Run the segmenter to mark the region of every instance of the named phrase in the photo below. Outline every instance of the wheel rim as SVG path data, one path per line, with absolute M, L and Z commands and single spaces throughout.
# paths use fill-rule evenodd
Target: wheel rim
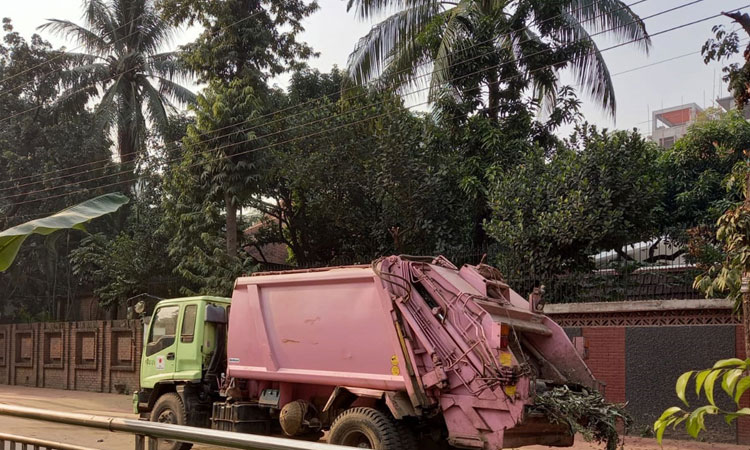
M 157 419 L 158 423 L 178 424 L 177 416 L 173 410 L 169 409 L 164 409 L 159 415 Z M 174 444 L 174 440 L 160 440 L 164 445 L 165 447 L 170 448 Z
M 170 409 L 166 409 L 159 414 L 158 418 L 158 422 L 162 423 L 177 424 L 177 417 L 175 413 Z
M 371 440 L 365 433 L 358 431 L 351 431 L 344 435 L 343 437 L 341 445 L 352 447 L 371 449 L 375 448 Z

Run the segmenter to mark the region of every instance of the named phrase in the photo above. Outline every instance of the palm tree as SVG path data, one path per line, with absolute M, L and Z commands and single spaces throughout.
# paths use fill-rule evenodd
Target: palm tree
M 148 119 L 159 130 L 166 130 L 170 111 L 176 110 L 173 101 L 182 104 L 193 102 L 195 95 L 174 80 L 190 74 L 179 62 L 177 52 L 160 52 L 163 46 L 170 42 L 174 29 L 161 19 L 155 10 L 151 0 L 84 0 L 84 26 L 65 20 L 52 19 L 40 27 L 75 41 L 85 52 L 81 53 L 67 52 L 63 54 L 69 68 L 62 74 L 61 79 L 67 90 L 57 101 L 60 108 L 98 98 L 97 114 L 106 128 L 116 127 L 118 154 L 122 163 L 133 162 L 144 147 Z
M 553 98 L 559 89 L 558 69 L 570 68 L 581 86 L 605 109 L 614 115 L 616 108 L 613 82 L 600 50 L 591 38 L 592 33 L 606 33 L 619 42 L 633 41 L 641 50 L 648 51 L 650 41 L 643 21 L 621 0 L 395 0 L 349 0 L 348 9 L 353 9 L 362 20 L 377 17 L 395 9 L 399 10 L 375 25 L 367 35 L 360 39 L 349 58 L 349 75 L 358 83 L 379 79 L 399 87 L 429 83 L 431 101 L 446 92 L 459 98 L 472 91 L 485 93 L 488 114 L 497 120 L 504 89 L 520 91 L 531 88 L 536 99 Z

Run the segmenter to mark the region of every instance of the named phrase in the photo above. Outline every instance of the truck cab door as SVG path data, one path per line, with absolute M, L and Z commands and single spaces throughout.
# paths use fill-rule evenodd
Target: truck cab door
M 177 344 L 174 379 L 179 380 L 200 380 L 202 377 L 203 359 L 201 352 L 202 339 L 204 331 L 204 327 L 200 325 L 202 322 L 202 310 L 200 310 L 197 303 L 193 304 L 185 304 L 183 307 L 182 317 L 180 323 L 180 331 Z
M 141 388 L 151 388 L 159 382 L 174 379 L 175 363 L 177 348 L 177 328 L 180 310 L 180 305 L 159 306 L 153 316 L 150 326 L 142 363 L 142 368 Z

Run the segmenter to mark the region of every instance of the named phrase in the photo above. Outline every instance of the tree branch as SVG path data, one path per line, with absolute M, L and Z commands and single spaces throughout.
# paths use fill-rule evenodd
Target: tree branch
M 747 34 L 750 35 L 750 16 L 746 13 L 742 13 L 738 12 L 722 12 L 722 16 L 723 15 L 732 19 L 736 22 L 741 25 Z

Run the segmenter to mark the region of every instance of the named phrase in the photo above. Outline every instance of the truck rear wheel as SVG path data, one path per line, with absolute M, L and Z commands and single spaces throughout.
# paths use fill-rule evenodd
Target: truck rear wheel
M 187 425 L 187 418 L 185 408 L 182 400 L 177 393 L 171 392 L 162 395 L 156 402 L 151 412 L 150 421 L 155 422 L 179 425 Z M 189 450 L 193 444 L 169 440 L 159 439 L 158 450 Z
M 416 450 L 415 441 L 406 428 L 400 426 L 388 415 L 375 409 L 366 407 L 356 407 L 347 410 L 338 416 L 332 424 L 328 441 L 332 444 L 377 450 Z

